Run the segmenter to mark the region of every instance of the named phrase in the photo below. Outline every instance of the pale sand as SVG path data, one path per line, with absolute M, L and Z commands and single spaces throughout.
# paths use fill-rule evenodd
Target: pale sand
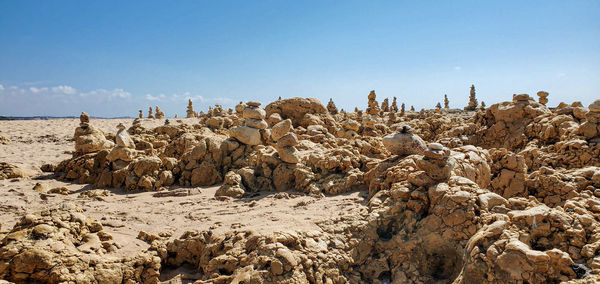
M 73 203 L 82 208 L 86 217 L 101 220 L 105 231 L 109 232 L 123 248 L 113 254 L 125 255 L 149 248 L 147 243 L 137 240 L 138 232 L 143 231 L 153 234 L 164 232 L 172 232 L 172 238 L 176 238 L 186 231 L 194 231 L 211 230 L 216 233 L 237 230 L 254 230 L 261 233 L 321 230 L 316 222 L 340 216 L 366 212 L 364 192 L 353 192 L 336 196 L 314 197 L 295 192 L 276 193 L 266 192 L 249 198 L 216 200 L 213 195 L 218 186 L 203 188 L 183 188 L 196 194 L 179 197 L 153 197 L 154 192 L 126 193 L 119 189 L 110 189 L 114 194 L 100 199 L 78 198 L 80 192 L 94 189 L 89 185 L 83 185 L 61 182 L 49 177 L 49 173 L 42 173 L 38 167 L 46 163 L 57 163 L 70 157 L 75 144 L 70 140 L 79 122 L 79 119 L 55 119 L 57 120 L 0 121 L 0 134 L 12 140 L 8 145 L 0 145 L 0 161 L 11 163 L 27 170 L 32 176 L 15 180 L 0 180 L 0 234 L 6 234 L 23 215 L 55 207 L 64 202 Z M 106 133 L 115 133 L 117 125 L 122 122 L 127 126 L 131 125 L 132 119 L 92 119 L 91 123 Z M 68 195 L 54 194 L 43 201 L 39 192 L 31 190 L 38 181 L 47 189 L 64 186 L 72 192 Z M 164 124 L 164 119 L 151 120 L 143 119 L 142 126 L 149 128 Z M 182 119 L 183 123 L 192 124 L 196 119 Z M 170 119 L 172 124 L 177 124 L 176 119 Z M 171 190 L 180 188 L 174 185 Z

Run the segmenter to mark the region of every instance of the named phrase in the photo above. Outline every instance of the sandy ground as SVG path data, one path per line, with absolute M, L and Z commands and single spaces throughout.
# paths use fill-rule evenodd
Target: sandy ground
M 234 230 L 253 230 L 263 233 L 279 231 L 303 231 L 322 230 L 315 224 L 319 221 L 343 215 L 355 214 L 365 209 L 365 193 L 355 192 L 327 197 L 315 197 L 293 192 L 257 194 L 251 197 L 240 199 L 215 199 L 214 193 L 218 187 L 194 188 L 182 188 L 175 186 L 168 190 L 184 192 L 186 196 L 154 196 L 155 192 L 126 193 L 119 189 L 110 189 L 112 195 L 93 198 L 78 196 L 81 192 L 93 190 L 92 186 L 60 182 L 38 169 L 45 163 L 57 163 L 70 157 L 70 153 L 74 148 L 74 144 L 71 140 L 74 130 L 79 123 L 79 119 L 55 119 L 57 120 L 0 121 L 0 134 L 12 140 L 8 145 L 0 145 L 0 161 L 16 164 L 30 173 L 28 178 L 8 180 L 0 180 L 0 233 L 7 233 L 23 215 L 55 207 L 65 202 L 75 204 L 84 210 L 85 216 L 100 220 L 104 227 L 123 248 L 113 254 L 124 255 L 147 249 L 149 245 L 136 238 L 140 231 L 156 234 L 169 231 L 174 239 L 186 231 L 194 231 L 211 230 L 216 233 Z M 92 119 L 91 123 L 105 132 L 116 132 L 116 125 L 122 122 L 127 126 L 131 125 L 132 119 Z M 45 195 L 33 190 L 35 183 L 39 183 L 46 189 L 64 186 L 70 190 L 68 195 L 53 194 Z M 141 124 L 148 128 L 164 124 L 164 120 L 145 120 Z M 194 123 L 192 119 L 184 119 L 180 122 L 171 119 L 172 123 Z

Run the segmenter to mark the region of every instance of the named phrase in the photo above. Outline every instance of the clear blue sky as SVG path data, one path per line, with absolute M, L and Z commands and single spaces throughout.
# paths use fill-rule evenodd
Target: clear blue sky
M 368 91 L 375 89 L 380 102 L 386 97 L 397 96 L 399 101 L 420 108 L 433 108 L 447 93 L 452 107 L 463 107 L 467 103 L 469 86 L 475 83 L 478 98 L 488 104 L 509 100 L 515 92 L 534 94 L 539 90 L 550 91 L 550 105 L 581 100 L 585 105 L 600 97 L 600 1 L 290 1 L 0 1 L 0 115 L 78 115 L 82 110 L 98 116 L 135 116 L 138 109 L 159 105 L 170 116 L 185 113 L 186 97 L 193 97 L 197 111 L 219 102 L 229 108 L 239 101 L 252 99 L 267 103 L 279 97 L 317 97 L 325 103 L 331 96 L 341 109 L 366 108 Z

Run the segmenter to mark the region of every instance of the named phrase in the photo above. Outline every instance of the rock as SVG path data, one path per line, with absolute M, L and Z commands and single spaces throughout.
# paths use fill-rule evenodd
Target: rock
M 277 146 L 280 147 L 287 147 L 294 146 L 298 145 L 299 141 L 297 137 L 294 133 L 289 133 L 281 137 L 277 142 Z
M 25 177 L 28 175 L 24 171 L 17 166 L 8 163 L 2 162 L 0 162 L 0 180 L 6 179 L 21 178 Z
M 258 129 L 245 126 L 230 128 L 230 135 L 237 140 L 242 143 L 248 145 L 258 145 L 262 144 L 260 131 Z
M 225 179 L 223 185 L 215 192 L 215 196 L 227 196 L 237 198 L 241 198 L 245 193 L 245 189 L 242 183 L 242 177 L 238 174 L 232 171 L 230 171 L 225 175 Z
M 409 133 L 396 133 L 398 134 L 393 134 L 383 137 L 382 141 L 387 150 L 394 155 L 405 155 L 418 154 L 422 153 L 428 149 L 425 143 L 418 135 Z
M 287 146 L 289 147 L 281 147 L 277 149 L 279 154 L 280 159 L 285 162 L 288 163 L 294 164 L 299 163 L 300 159 L 300 157 L 296 148 L 295 147 L 291 147 Z
M 279 113 L 283 119 L 291 119 L 294 125 L 299 125 L 301 120 L 303 119 L 306 114 L 327 115 L 328 112 L 324 105 L 316 98 L 303 98 L 295 97 L 293 98 L 283 99 L 271 103 L 266 106 L 265 109 L 268 115 L 275 113 Z
M 592 112 L 600 112 L 600 100 L 595 100 L 595 101 L 591 103 L 588 107 L 589 111 Z
M 135 144 L 125 129 L 125 127 L 121 122 L 117 127 L 118 129 L 116 137 L 115 136 L 116 144 L 119 146 L 127 148 L 135 149 Z
M 265 110 L 255 107 L 245 107 L 243 111 L 243 118 L 250 119 L 259 119 L 261 120 L 265 118 L 266 114 Z
M 259 102 L 253 101 L 249 101 L 245 104 L 251 107 L 258 107 L 262 104 Z
M 292 122 L 290 119 L 286 119 L 274 125 L 271 129 L 271 138 L 275 141 L 277 141 L 282 137 L 292 130 Z
M 268 125 L 266 121 L 262 119 L 249 119 L 244 123 L 249 127 L 259 129 L 267 129 Z

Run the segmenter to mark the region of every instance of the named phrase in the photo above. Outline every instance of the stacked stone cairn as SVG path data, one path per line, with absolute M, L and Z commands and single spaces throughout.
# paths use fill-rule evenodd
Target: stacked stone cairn
M 243 109 L 242 116 L 245 120 L 245 126 L 241 126 L 230 129 L 230 136 L 234 138 L 240 142 L 247 145 L 259 145 L 263 144 L 262 139 L 263 135 L 261 131 L 266 135 L 266 131 L 268 126 L 267 122 L 265 120 L 266 113 L 264 109 L 260 108 L 260 102 L 251 101 L 247 103 L 245 108 Z
M 135 157 L 137 153 L 134 141 L 131 138 L 126 130 L 126 128 L 121 122 L 117 127 L 118 130 L 115 139 L 117 145 L 110 152 L 107 156 L 107 160 L 112 163 L 113 169 L 121 169 L 127 166 Z
M 155 108 L 155 118 L 159 119 L 163 119 L 165 116 L 164 112 L 157 106 Z
M 293 128 L 291 119 L 286 119 L 274 125 L 271 129 L 271 139 L 276 142 L 276 149 L 279 155 L 279 157 L 283 162 L 291 164 L 296 164 L 300 162 L 300 157 L 298 151 L 295 146 L 298 145 L 299 141 L 295 133 L 292 132 Z
M 331 97 L 327 105 L 327 109 L 329 113 L 333 115 L 338 113 L 338 110 L 335 104 L 332 99 Z
M 437 111 L 438 110 L 441 110 L 441 104 L 438 102 L 435 107 Z
M 141 110 L 139 110 L 138 118 L 141 119 L 143 118 L 143 111 Z
M 383 113 L 388 112 L 390 111 L 389 104 L 389 99 L 387 98 L 385 98 L 382 103 L 381 106 L 381 110 Z
M 411 112 L 415 112 L 415 110 L 414 106 L 411 105 L 410 110 Z
M 380 110 L 378 102 L 376 100 L 376 95 L 374 90 L 371 90 L 368 96 L 368 107 L 366 110 L 367 114 L 374 115 L 376 115 L 380 113 Z
M 392 106 L 391 104 L 390 111 L 393 112 L 398 112 L 397 99 L 396 97 L 393 97 Z
M 193 107 L 193 103 L 191 99 L 189 99 L 188 102 L 188 104 L 186 112 L 186 117 L 189 118 L 194 118 L 198 116 L 196 112 L 195 112 Z
M 586 120 L 579 128 L 579 133 L 589 140 L 595 143 L 600 143 L 600 100 L 596 100 L 588 106 L 588 111 L 585 115 Z
M 547 98 L 549 94 L 548 92 L 544 91 L 540 91 L 536 93 L 539 98 L 539 103 L 545 105 L 548 103 L 548 99 Z
M 149 118 L 154 119 L 155 117 L 153 113 L 153 111 L 152 107 L 149 107 L 148 113 L 148 117 L 146 118 Z
M 444 107 L 445 109 L 449 109 L 449 101 L 447 96 L 445 93 L 444 98 Z
M 475 94 L 476 94 L 474 85 L 472 85 L 470 89 L 469 103 L 468 104 L 464 109 L 464 110 L 473 111 L 478 107 L 478 103 Z
M 75 131 L 74 137 L 75 145 L 75 149 L 77 154 L 85 154 L 90 153 L 97 152 L 104 149 L 109 149 L 113 147 L 114 143 L 111 141 L 107 140 L 104 134 L 101 130 L 97 129 L 90 124 L 90 119 L 88 113 L 82 112 L 80 116 L 80 125 Z

